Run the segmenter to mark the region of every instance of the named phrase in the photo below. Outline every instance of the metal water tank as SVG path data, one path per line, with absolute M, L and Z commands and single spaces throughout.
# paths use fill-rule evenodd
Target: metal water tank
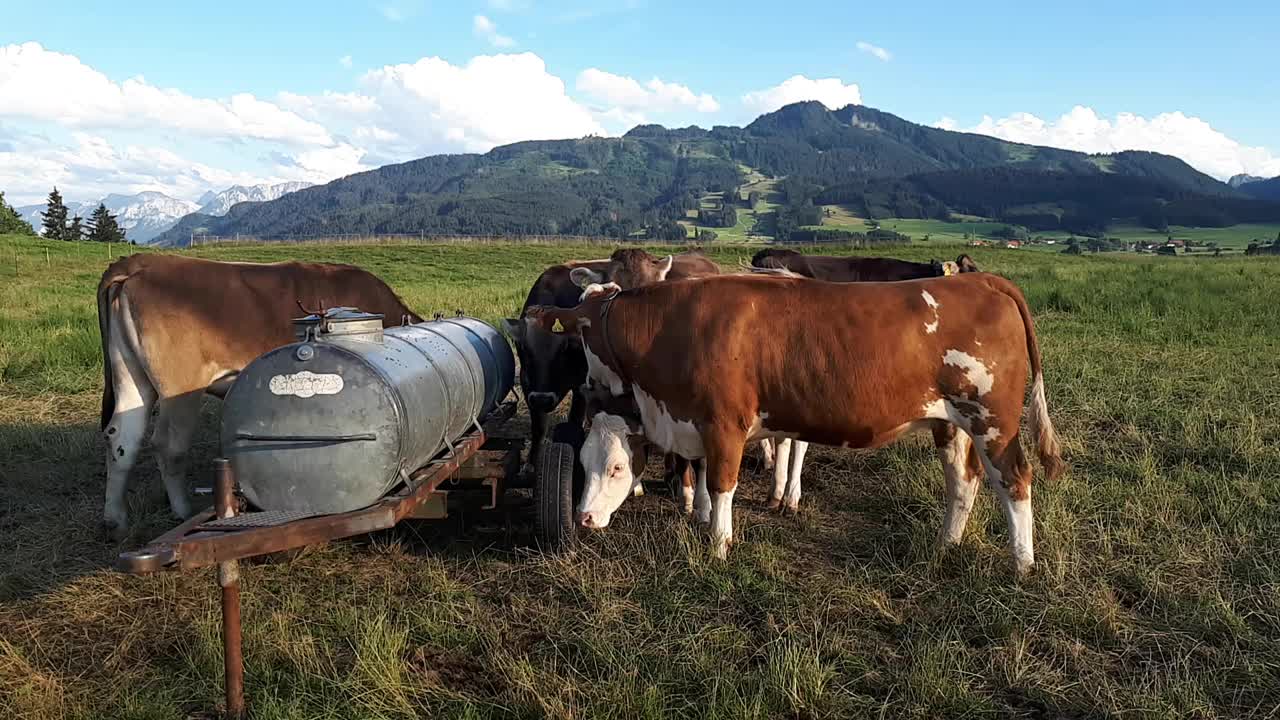
M 294 321 L 298 342 L 264 353 L 243 369 L 225 398 L 222 413 L 222 449 L 247 500 L 260 509 L 308 513 L 339 513 L 369 506 L 468 431 L 509 395 L 514 381 L 514 360 L 508 343 L 496 329 L 474 318 L 461 316 L 383 329 L 382 315 L 363 313 L 351 308 L 338 308 Z

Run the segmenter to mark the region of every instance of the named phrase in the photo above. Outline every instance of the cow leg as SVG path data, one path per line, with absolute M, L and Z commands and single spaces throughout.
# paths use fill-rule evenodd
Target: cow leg
M 782 504 L 788 478 L 789 460 L 792 447 L 792 440 L 788 438 L 781 438 L 776 441 L 776 448 L 774 456 L 774 484 L 772 493 L 767 506 L 769 510 L 778 510 Z
M 775 456 L 773 443 L 770 438 L 764 438 L 759 441 L 760 443 L 764 459 L 764 469 L 767 470 L 775 468 Z
M 694 486 L 693 471 L 691 462 L 685 458 L 673 453 L 666 453 L 664 459 L 666 481 L 673 497 L 679 495 L 682 500 L 684 512 L 687 516 L 693 512 L 694 502 Z
M 789 465 L 789 476 L 784 503 L 784 508 L 792 513 L 798 512 L 798 505 L 801 495 L 801 473 L 803 461 L 808 449 L 809 443 L 802 441 L 794 440 Z
M 975 445 L 987 474 L 989 484 L 1001 499 L 1009 531 L 1009 540 L 1016 573 L 1021 576 L 1027 574 L 1034 564 L 1033 540 L 1033 516 L 1031 504 L 1031 469 L 1017 439 L 1017 425 L 997 440 L 984 443 L 981 438 L 975 438 Z M 1005 442 L 1004 437 L 1011 438 Z
M 190 448 L 193 434 L 198 421 L 202 395 L 199 391 L 162 399 L 157 404 L 156 423 L 152 439 L 171 510 L 177 518 L 184 519 L 191 515 L 191 507 L 187 491 L 186 472 L 186 456 Z
M 156 392 L 151 382 L 144 373 L 140 362 L 124 339 L 120 321 L 111 323 L 106 359 L 110 366 L 115 404 L 103 433 L 107 446 L 107 476 L 104 509 L 104 524 L 115 538 L 122 539 L 128 532 L 128 515 L 125 499 L 129 477 L 143 442 L 149 417 L 156 400 Z M 128 318 L 128 313 L 119 313 L 117 317 Z
M 709 524 L 711 520 L 711 500 L 707 483 L 707 464 L 705 459 L 693 460 L 696 472 L 697 482 L 694 494 L 694 512 L 699 523 Z
M 732 513 L 732 503 L 736 488 L 745 442 L 744 433 L 718 428 L 713 428 L 702 433 L 703 446 L 706 452 L 707 486 L 710 496 L 711 550 L 714 557 L 724 559 L 733 540 Z
M 534 473 L 534 467 L 538 461 L 546 430 L 547 420 L 550 413 L 540 412 L 530 409 L 531 436 L 529 453 L 524 471 L 530 474 Z
M 696 482 L 694 476 L 698 473 L 705 482 L 705 474 L 701 474 L 696 472 L 692 463 L 686 461 L 683 468 L 679 474 L 681 482 L 681 490 L 684 512 L 687 516 L 693 514 L 695 499 L 695 488 Z M 703 489 L 705 492 L 705 484 Z
M 942 463 L 946 486 L 947 503 L 938 542 L 947 545 L 958 544 L 961 540 L 972 509 L 981 472 L 970 472 L 974 463 L 980 462 L 972 440 L 968 433 L 957 429 L 954 424 L 939 422 L 933 430 L 936 451 Z

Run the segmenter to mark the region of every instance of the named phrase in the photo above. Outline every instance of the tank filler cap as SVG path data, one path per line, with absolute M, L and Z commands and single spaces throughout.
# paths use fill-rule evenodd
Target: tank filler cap
M 323 314 L 313 313 L 293 321 L 295 336 L 303 340 L 318 339 L 324 336 L 356 336 L 376 342 L 381 342 L 384 315 L 375 313 L 367 313 L 351 307 L 328 308 Z

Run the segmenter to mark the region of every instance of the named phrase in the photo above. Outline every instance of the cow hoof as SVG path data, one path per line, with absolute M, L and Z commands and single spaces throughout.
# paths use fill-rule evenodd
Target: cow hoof
M 718 560 L 727 560 L 729 548 L 732 542 L 729 538 L 721 541 L 713 541 L 711 551 L 712 556 Z
M 109 520 L 101 520 L 98 526 L 99 533 L 108 540 L 114 542 L 123 542 L 129 535 L 129 529 L 127 524 L 122 524 L 117 521 Z
M 779 510 L 782 504 L 781 498 L 771 498 L 768 502 L 766 506 L 768 510 L 773 511 Z
M 790 504 L 782 506 L 782 513 L 785 515 L 794 516 L 798 514 L 799 510 L 798 505 L 791 505 Z
M 1016 559 L 1014 568 L 1015 576 L 1018 580 L 1024 580 L 1032 576 L 1035 572 L 1035 565 L 1030 562 L 1026 562 L 1021 559 Z

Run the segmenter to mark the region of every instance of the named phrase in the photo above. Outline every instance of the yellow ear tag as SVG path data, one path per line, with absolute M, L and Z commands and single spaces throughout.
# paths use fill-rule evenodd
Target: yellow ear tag
M 565 330 L 558 317 L 554 322 L 552 326 L 552 332 L 559 333 L 563 333 Z

